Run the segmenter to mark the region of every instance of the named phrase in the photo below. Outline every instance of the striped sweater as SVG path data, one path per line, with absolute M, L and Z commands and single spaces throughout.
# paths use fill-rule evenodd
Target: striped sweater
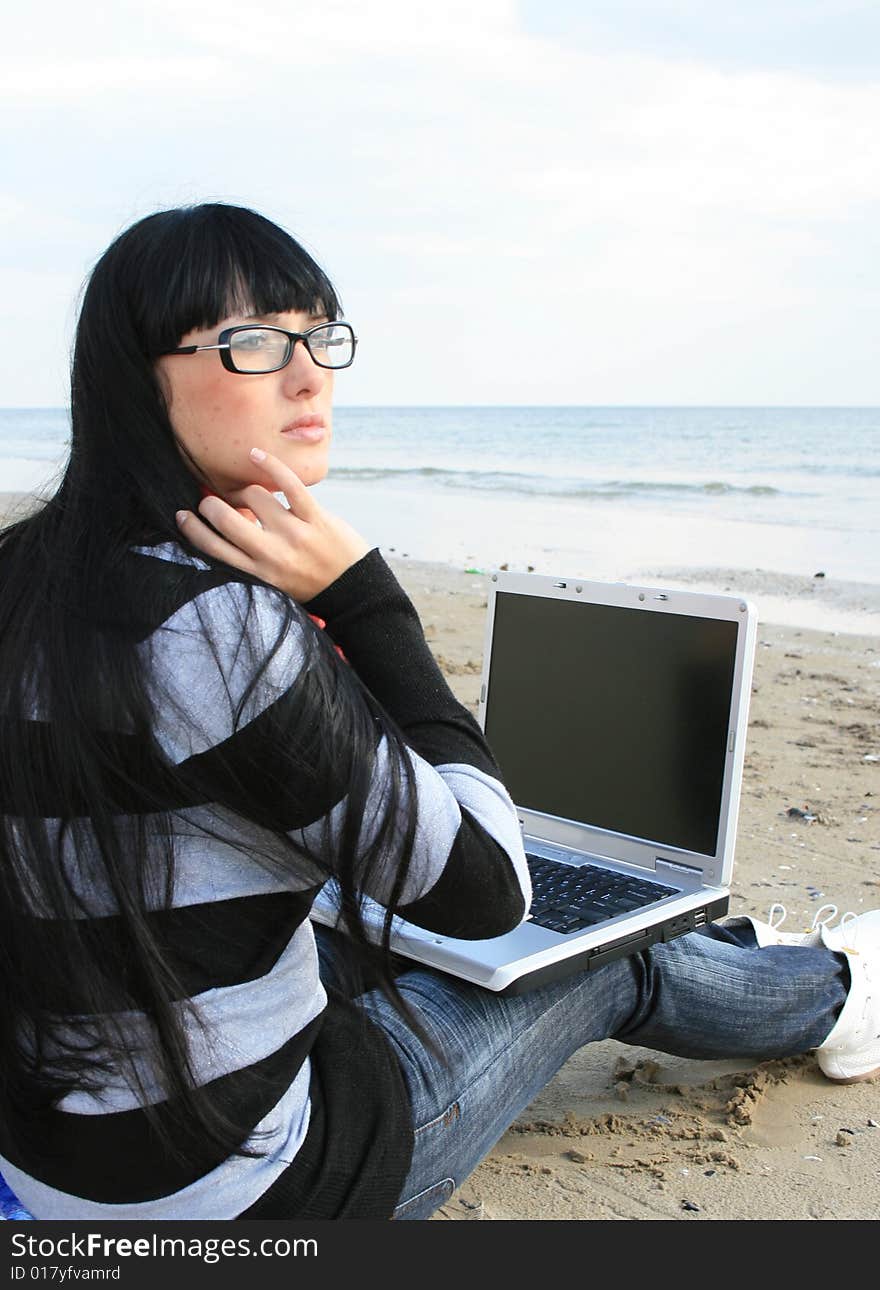
M 133 621 L 156 712 L 155 739 L 191 794 L 166 803 L 174 818 L 175 881 L 170 903 L 157 895 L 150 917 L 195 1011 L 179 1002 L 196 1080 L 217 1098 L 259 1153 L 216 1160 L 199 1140 L 181 1143 L 181 1159 L 169 1159 L 143 1108 L 149 1102 L 161 1112 L 165 1094 L 150 1063 L 149 1018 L 136 1011 L 113 1017 L 135 1059 L 136 1079 L 111 1065 L 96 1084 L 64 1096 L 47 1118 L 45 1150 L 38 1160 L 16 1158 L 0 1125 L 0 1171 L 37 1218 L 157 1220 L 250 1217 L 387 1217 L 407 1172 L 413 1139 L 406 1090 L 391 1045 L 360 1011 L 321 983 L 309 908 L 325 876 L 306 854 L 338 826 L 346 795 L 319 731 L 307 738 L 294 718 L 309 680 L 307 637 L 318 629 L 300 613 L 255 688 L 250 686 L 254 662 L 279 635 L 278 596 L 258 586 L 246 619 L 247 590 L 230 569 L 214 570 L 170 544 L 131 553 L 130 587 L 159 590 L 145 601 L 163 606 L 157 622 Z M 410 921 L 456 936 L 481 937 L 503 933 L 524 918 L 531 893 L 516 814 L 478 726 L 449 690 L 426 644 L 415 610 L 378 552 L 373 550 L 305 608 L 322 619 L 345 659 L 405 735 L 419 811 L 410 868 L 399 906 Z M 78 829 L 63 830 L 62 863 L 98 940 L 122 936 L 116 904 Z M 73 1043 L 88 1042 L 88 1017 L 78 1016 L 59 982 L 57 997 L 46 1000 Z M 291 730 L 297 731 L 300 781 L 279 786 L 268 773 Z M 388 756 L 379 743 L 369 804 L 379 807 L 387 791 Z M 65 935 L 64 923 L 34 908 L 33 937 Z M 46 724 L 37 708 L 28 724 L 37 769 Z M 393 873 L 381 870 L 367 894 L 387 902 Z M 276 830 L 293 840 L 272 866 L 251 858 L 279 848 Z M 48 792 L 44 815 L 50 828 L 61 829 Z M 361 837 L 367 838 L 375 812 L 366 810 Z

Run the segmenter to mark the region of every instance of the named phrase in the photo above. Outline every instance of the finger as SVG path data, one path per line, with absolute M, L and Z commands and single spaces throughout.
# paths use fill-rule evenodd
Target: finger
M 291 511 L 279 500 L 277 495 L 258 484 L 252 484 L 226 494 L 224 499 L 239 512 L 258 519 L 265 529 L 275 529 L 280 521 L 291 519 Z
M 286 497 L 294 514 L 307 520 L 318 512 L 319 508 L 317 503 L 298 475 L 273 454 L 255 447 L 250 454 L 251 460 L 271 478 Z
M 236 489 L 235 493 L 227 493 L 223 501 L 230 503 L 240 515 L 242 515 L 254 525 L 258 518 L 250 508 L 250 502 L 244 497 L 245 489 Z
M 178 525 L 184 538 L 203 553 L 248 573 L 256 573 L 255 562 L 243 550 L 216 532 L 201 520 L 199 516 L 189 511 L 178 511 L 176 517 Z
M 228 541 L 240 548 L 251 558 L 258 559 L 263 550 L 260 528 L 243 516 L 238 509 L 217 495 L 208 495 L 199 503 L 198 510 L 201 516 Z
M 254 525 L 258 524 L 258 519 L 256 515 L 251 509 L 240 502 L 233 500 L 230 496 L 229 500 L 238 514 Z

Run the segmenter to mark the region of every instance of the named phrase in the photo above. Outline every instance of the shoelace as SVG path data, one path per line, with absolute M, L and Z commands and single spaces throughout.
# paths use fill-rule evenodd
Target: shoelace
M 804 930 L 809 933 L 830 925 L 837 914 L 837 908 L 834 904 L 826 903 L 817 910 L 813 918 L 811 926 Z M 774 902 L 768 912 L 767 921 L 773 930 L 779 930 L 787 915 L 786 907 L 780 902 Z M 846 911 L 841 916 L 837 929 L 846 940 L 850 939 L 845 930 L 858 922 L 858 915 L 851 911 Z M 844 944 L 841 949 L 853 954 L 859 954 L 858 950 L 853 942 L 853 945 Z M 852 937 L 854 942 L 856 938 Z
M 858 917 L 853 911 L 847 911 L 841 917 L 838 929 L 844 936 L 846 940 L 850 939 L 848 934 L 845 930 L 857 922 Z M 859 954 L 858 950 L 854 944 L 841 946 L 848 952 L 854 954 Z M 856 937 L 852 937 L 854 942 Z
M 837 908 L 834 904 L 826 903 L 817 910 L 809 928 L 804 929 L 807 933 L 817 931 L 820 927 L 829 926 L 837 914 Z M 768 913 L 767 920 L 771 928 L 778 931 L 787 916 L 786 907 L 780 902 L 773 902 Z M 853 919 L 856 915 L 844 914 L 841 920 L 841 927 L 845 921 Z

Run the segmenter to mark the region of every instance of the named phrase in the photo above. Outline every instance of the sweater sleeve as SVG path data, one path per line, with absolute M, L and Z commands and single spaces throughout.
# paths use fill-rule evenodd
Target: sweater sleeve
M 531 891 L 517 814 L 478 723 L 452 693 L 426 642 L 416 610 L 378 550 L 372 550 L 305 607 L 326 621 L 328 631 L 369 690 L 395 721 L 424 770 L 417 777 L 420 822 L 431 813 L 436 799 L 448 800 L 456 823 L 455 834 L 435 835 L 435 849 L 442 854 L 443 865 L 428 892 L 398 910 L 410 922 L 452 935 L 476 937 L 494 935 L 520 922 L 527 912 Z
M 317 628 L 306 615 L 320 616 L 346 656 L 331 665 L 354 669 L 372 697 L 354 694 L 353 701 L 368 704 L 368 725 L 377 731 L 368 796 L 357 822 L 359 845 L 365 850 L 374 840 L 387 807 L 393 770 L 389 740 L 374 724 L 377 702 L 402 734 L 407 765 L 403 793 L 414 797 L 416 822 L 405 883 L 393 911 L 428 929 L 466 938 L 494 937 L 516 926 L 525 916 L 531 895 L 518 818 L 478 725 L 451 692 L 427 646 L 415 609 L 377 551 L 372 551 L 292 619 L 283 612 L 280 594 L 266 587 L 246 587 L 232 579 L 223 584 L 194 585 L 144 641 L 153 680 L 155 736 L 194 805 L 231 812 L 248 829 L 286 832 L 302 856 L 298 884 L 321 884 L 321 873 L 307 858 L 317 852 L 331 858 L 348 818 L 347 748 L 333 745 L 334 724 L 322 715 L 335 700 L 322 670 L 314 667 Z M 383 905 L 390 902 L 397 865 L 392 852 L 364 878 L 364 892 Z
M 428 646 L 414 606 L 378 550 L 374 549 L 305 607 L 325 620 L 327 629 L 367 687 L 404 732 L 411 746 L 434 765 L 463 761 L 499 779 L 499 770 L 476 721 L 454 696 Z

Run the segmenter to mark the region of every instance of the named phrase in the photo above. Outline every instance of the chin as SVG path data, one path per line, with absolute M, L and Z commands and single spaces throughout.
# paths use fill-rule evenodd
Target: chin
M 301 463 L 295 462 L 289 463 L 292 468 L 306 486 L 312 486 L 324 480 L 328 474 L 329 464 L 325 456 L 319 460 L 305 461 Z

